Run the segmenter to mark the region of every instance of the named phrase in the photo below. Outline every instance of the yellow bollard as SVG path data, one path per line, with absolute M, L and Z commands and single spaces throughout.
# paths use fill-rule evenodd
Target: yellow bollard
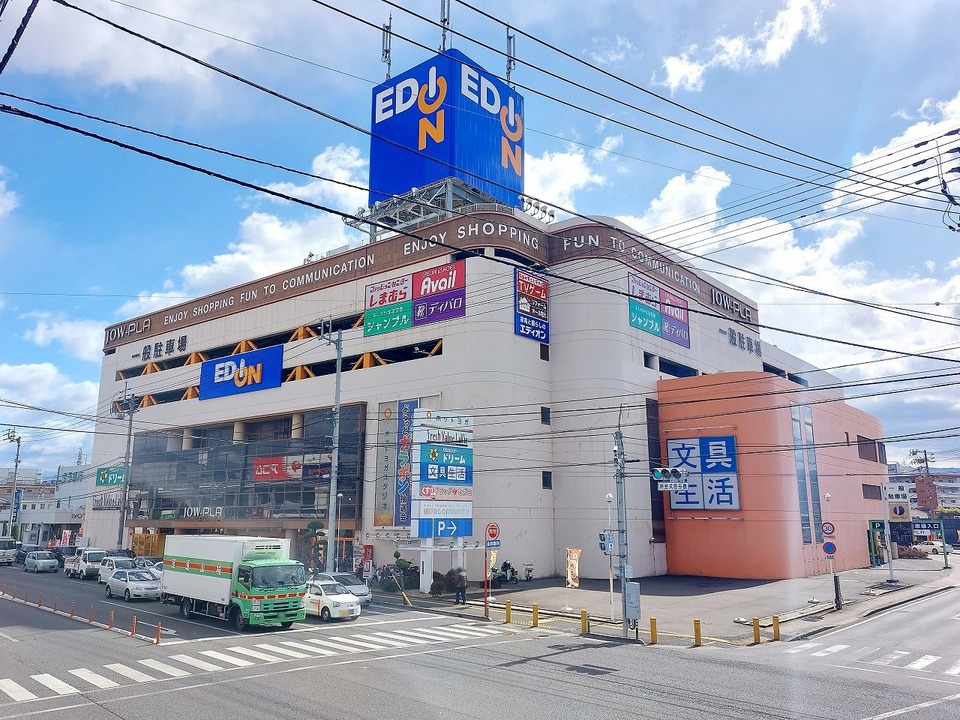
M 760 629 L 759 618 L 755 617 L 753 619 L 753 638 L 754 644 L 758 644 L 761 642 Z
M 581 635 L 588 635 L 590 630 L 589 625 L 589 617 L 588 613 L 586 609 L 581 609 Z
M 505 624 L 510 624 L 512 621 L 512 605 L 510 600 L 505 600 Z
M 161 638 L 161 623 L 159 620 L 157 623 L 156 637 L 155 640 L 155 644 L 160 644 Z
M 539 605 L 535 603 L 532 606 L 532 627 L 539 627 Z
M 655 617 L 650 617 L 650 644 L 653 645 L 657 644 L 657 622 Z
M 772 623 L 773 641 L 780 641 L 780 636 L 779 615 L 772 615 Z
M 701 621 L 698 619 L 694 619 L 694 646 L 697 647 L 701 646 Z
M 131 636 L 134 636 L 136 634 L 136 630 L 137 620 L 135 614 L 132 618 L 132 623 L 130 633 Z

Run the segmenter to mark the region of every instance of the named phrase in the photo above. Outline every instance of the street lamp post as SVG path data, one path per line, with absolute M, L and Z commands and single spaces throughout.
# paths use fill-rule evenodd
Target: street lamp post
M 614 622 L 614 593 L 613 570 L 613 561 L 612 548 L 608 548 L 607 551 L 609 563 L 608 575 L 609 581 L 609 591 L 610 621 Z M 605 498 L 607 504 L 608 516 L 607 528 L 612 529 L 612 505 L 614 498 L 613 493 L 608 493 Z
M 334 570 L 337 571 L 341 569 L 342 546 L 340 540 L 340 526 L 341 512 L 343 496 L 343 492 L 338 492 L 336 496 L 337 500 L 336 523 L 336 528 L 338 535 L 336 539 L 336 556 L 334 560 Z
M 118 411 L 116 417 L 121 418 L 126 414 L 128 421 L 123 480 L 121 491 L 121 501 L 119 517 L 117 540 L 117 548 L 123 548 L 123 536 L 126 517 L 128 492 L 130 480 L 132 458 L 131 454 L 133 417 L 138 408 L 140 398 L 134 394 L 129 394 L 125 391 L 124 396 L 116 403 Z
M 17 447 L 16 451 L 14 469 L 12 493 L 10 507 L 10 525 L 9 530 L 11 537 L 13 534 L 13 529 L 15 514 L 15 509 L 17 502 L 17 491 L 18 469 L 20 459 L 21 441 L 21 437 L 15 434 L 15 427 L 6 432 L 5 439 L 10 442 L 15 442 Z
M 331 472 L 328 507 L 328 518 L 333 518 L 327 539 L 325 564 L 329 564 L 336 551 L 335 539 L 339 533 L 336 503 L 337 498 L 339 451 L 340 417 L 341 412 L 340 403 L 342 367 L 342 330 L 338 330 L 334 338 L 332 331 L 332 321 L 324 321 L 320 337 L 329 344 L 334 346 L 336 351 L 336 366 L 334 400 Z

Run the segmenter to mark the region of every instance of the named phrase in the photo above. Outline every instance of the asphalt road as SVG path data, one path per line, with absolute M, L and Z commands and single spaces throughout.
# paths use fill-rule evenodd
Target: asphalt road
M 890 636 L 892 645 L 874 642 L 876 661 L 909 644 L 911 657 L 871 664 L 870 659 L 840 663 L 841 649 L 819 656 L 803 643 L 766 643 L 760 646 L 687 648 L 625 644 L 542 629 L 516 627 L 408 610 L 373 608 L 356 622 L 300 624 L 293 630 L 236 635 L 229 632 L 194 640 L 175 639 L 154 645 L 6 600 L 0 600 L 0 720 L 23 717 L 120 718 L 143 720 L 178 717 L 237 718 L 477 718 L 520 719 L 651 718 L 670 720 L 713 718 L 744 720 L 776 718 L 950 720 L 960 717 L 960 677 L 943 672 L 960 660 L 945 653 L 956 633 L 951 606 L 958 594 L 952 591 L 809 641 L 824 649 Z M 945 663 L 936 671 L 937 661 L 911 671 L 906 665 L 943 648 Z

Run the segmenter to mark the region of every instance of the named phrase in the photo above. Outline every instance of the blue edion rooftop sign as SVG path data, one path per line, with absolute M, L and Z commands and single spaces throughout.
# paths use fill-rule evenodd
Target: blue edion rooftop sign
M 523 192 L 523 98 L 515 91 L 458 51 L 451 49 L 374 88 L 371 125 L 370 178 L 370 204 L 450 176 L 455 177 L 511 206 L 518 205 L 517 196 Z

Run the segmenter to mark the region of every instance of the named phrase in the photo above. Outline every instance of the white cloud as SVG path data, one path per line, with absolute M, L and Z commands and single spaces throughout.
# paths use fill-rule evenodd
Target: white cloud
M 623 146 L 623 135 L 617 135 L 613 136 L 608 136 L 604 137 L 599 147 L 591 152 L 592 158 L 596 161 L 602 161 L 608 158 L 610 154 Z
M 635 46 L 622 36 L 617 35 L 612 42 L 602 38 L 593 38 L 594 49 L 589 54 L 593 62 L 598 65 L 610 65 L 622 63 L 626 59 L 627 55 L 631 53 L 635 50 Z
M 567 152 L 545 152 L 541 157 L 526 155 L 525 180 L 525 191 L 529 196 L 540 199 L 554 206 L 575 210 L 575 195 L 578 191 L 592 187 L 602 187 L 606 182 L 606 178 L 592 170 L 585 155 L 579 151 L 572 150 Z
M 341 143 L 334 147 L 328 147 L 319 155 L 313 159 L 311 169 L 312 174 L 364 188 L 367 180 L 368 160 L 362 156 L 359 148 L 347 146 Z M 267 185 L 269 189 L 302 199 L 323 204 L 334 203 L 338 209 L 353 209 L 367 204 L 368 192 L 364 190 L 323 180 L 312 180 L 303 185 L 297 185 L 293 183 L 278 183 Z
M 13 191 L 7 188 L 5 176 L 9 173 L 4 167 L 0 166 L 0 219 L 12 213 L 18 206 L 20 201 L 18 195 Z
M 672 93 L 679 89 L 698 91 L 702 89 L 706 71 L 716 67 L 739 70 L 765 66 L 775 66 L 787 55 L 802 36 L 817 40 L 821 38 L 823 12 L 829 5 L 829 0 L 788 0 L 787 5 L 771 20 L 756 29 L 753 35 L 718 36 L 707 49 L 702 50 L 696 45 L 692 45 L 678 55 L 666 57 L 663 61 L 664 78 L 658 82 L 668 87 Z
M 102 359 L 103 329 L 108 323 L 91 320 L 68 320 L 64 316 L 47 313 L 33 313 L 27 316 L 35 319 L 34 328 L 25 332 L 26 339 L 42 347 L 57 343 L 61 346 L 66 354 L 87 361 L 99 363 Z

